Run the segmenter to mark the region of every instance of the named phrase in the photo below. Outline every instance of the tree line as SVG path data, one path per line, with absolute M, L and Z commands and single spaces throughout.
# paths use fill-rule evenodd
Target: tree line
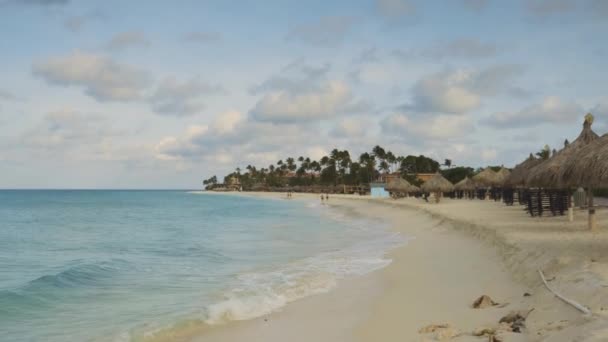
M 455 183 L 467 177 L 471 177 L 478 171 L 471 167 L 453 165 L 451 159 L 446 159 L 441 163 L 431 158 L 421 155 L 398 156 L 380 146 L 376 146 L 369 152 L 365 152 L 354 158 L 348 150 L 333 149 L 330 154 L 316 160 L 303 156 L 286 158 L 264 167 L 257 167 L 253 165 L 247 165 L 244 170 L 239 167 L 224 177 L 223 184 L 229 184 L 237 179 L 244 190 L 250 190 L 257 186 L 268 187 L 301 186 L 322 185 L 326 186 L 343 184 L 348 185 L 366 185 L 380 178 L 382 174 L 397 173 L 410 182 L 419 186 L 421 182 L 414 176 L 419 173 L 442 173 L 448 180 Z M 219 185 L 216 175 L 202 181 L 207 189 L 211 189 Z M 498 170 L 500 165 L 492 168 Z

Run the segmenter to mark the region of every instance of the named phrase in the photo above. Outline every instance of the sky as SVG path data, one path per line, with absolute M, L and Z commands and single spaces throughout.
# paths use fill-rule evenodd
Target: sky
M 466 166 L 506 165 L 510 168 L 547 144 L 556 149 L 579 134 L 585 113 L 591 111 L 595 117 L 594 130 L 600 135 L 608 132 L 608 43 L 608 0 L 482 0 L 416 1 L 412 0 L 288 1 L 178 0 L 174 1 L 0 0 L 0 188 L 200 188 L 203 179 L 250 165 L 265 167 L 287 157 L 308 156 L 316 160 L 335 148 L 349 150 L 354 157 L 378 144 L 398 155 L 420 154 Z

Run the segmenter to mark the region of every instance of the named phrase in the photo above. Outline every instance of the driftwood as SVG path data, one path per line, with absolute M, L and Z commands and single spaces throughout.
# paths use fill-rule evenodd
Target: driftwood
M 539 269 L 538 271 L 541 278 L 546 288 L 557 297 L 566 303 L 569 304 L 577 309 L 583 313 L 588 315 L 592 312 L 586 307 L 578 303 L 563 296 L 552 289 L 548 284 L 542 271 L 542 270 Z

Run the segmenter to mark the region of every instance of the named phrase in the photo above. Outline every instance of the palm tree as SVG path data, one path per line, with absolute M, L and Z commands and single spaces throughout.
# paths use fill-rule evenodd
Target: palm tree
M 389 164 L 390 168 L 389 172 L 391 172 L 393 170 L 393 166 L 394 166 L 397 160 L 397 159 L 394 154 L 390 151 L 389 150 L 386 154 L 386 160 Z
M 295 171 L 297 167 L 295 163 L 295 162 L 294 158 L 290 157 L 286 159 L 286 168 L 290 171 Z
M 543 149 L 536 153 L 536 157 L 537 156 L 541 159 L 545 160 L 549 158 L 551 154 L 550 149 L 551 148 L 547 145 L 545 145 L 545 147 Z

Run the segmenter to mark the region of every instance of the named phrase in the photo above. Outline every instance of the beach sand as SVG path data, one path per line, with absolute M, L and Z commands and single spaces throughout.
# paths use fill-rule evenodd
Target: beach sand
M 431 204 L 415 199 L 371 199 L 367 197 L 332 195 L 328 204 L 338 210 L 344 210 L 364 216 L 387 220 L 395 230 L 413 238 L 404 246 L 390 252 L 391 264 L 385 268 L 367 275 L 343 280 L 335 290 L 291 303 L 278 312 L 249 321 L 236 322 L 214 327 L 197 336 L 183 340 L 201 342 L 222 341 L 429 341 L 442 340 L 437 333 L 420 334 L 419 329 L 430 324 L 449 323 L 460 335 L 448 340 L 457 341 L 484 341 L 488 339 L 471 336 L 470 332 L 479 327 L 495 327 L 501 317 L 512 311 L 534 309 L 528 317 L 523 333 L 499 333 L 504 341 L 608 341 L 608 325 L 605 312 L 608 306 L 608 229 L 595 234 L 586 230 L 586 212 L 576 211 L 574 223 L 567 222 L 567 217 L 530 218 L 520 206 L 510 207 L 490 201 L 444 199 L 440 204 Z M 538 274 L 537 269 L 543 270 L 551 286 L 565 296 L 591 308 L 593 315 L 585 315 L 558 299 L 545 288 Z M 505 305 L 482 309 L 471 309 L 472 301 L 484 294 Z M 247 196 L 283 198 L 285 194 L 269 193 L 248 193 Z M 598 225 L 604 228 L 608 223 L 605 211 L 598 211 Z M 295 199 L 318 200 L 318 195 L 295 194 Z

